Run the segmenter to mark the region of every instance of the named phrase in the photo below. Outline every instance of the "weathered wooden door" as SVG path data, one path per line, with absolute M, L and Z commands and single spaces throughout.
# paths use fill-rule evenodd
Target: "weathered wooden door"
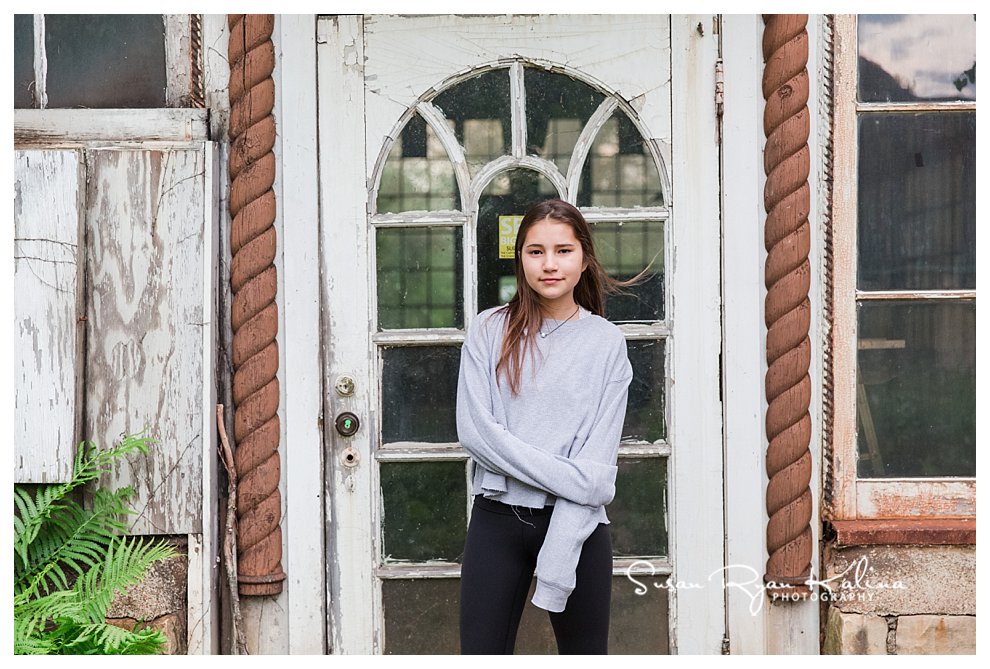
M 723 633 L 723 591 L 716 578 L 723 556 L 721 423 L 718 387 L 719 328 L 718 153 L 714 100 L 715 42 L 712 17 L 607 16 L 389 17 L 327 17 L 318 24 L 319 117 L 327 442 L 329 636 L 334 653 L 458 653 L 458 575 L 470 508 L 468 459 L 457 443 L 454 411 L 460 344 L 473 315 L 513 295 L 512 229 L 531 202 L 558 196 L 578 205 L 592 224 L 600 256 L 611 274 L 625 279 L 651 265 L 654 276 L 628 296 L 610 300 L 606 316 L 625 331 L 634 372 L 622 444 L 616 498 L 608 508 L 614 547 L 612 653 L 717 652 Z M 547 614 L 526 603 L 516 653 L 556 652 Z M 701 586 L 679 591 L 661 587 L 668 578 Z

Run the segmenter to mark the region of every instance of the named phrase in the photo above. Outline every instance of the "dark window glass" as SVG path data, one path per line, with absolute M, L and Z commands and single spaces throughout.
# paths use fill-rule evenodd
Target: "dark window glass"
M 456 655 L 460 653 L 459 627 L 460 579 L 431 578 L 427 579 L 387 579 L 382 582 L 386 654 L 428 655 Z M 666 576 L 635 576 L 615 575 L 613 579 L 609 637 L 609 654 L 638 655 L 669 654 L 669 589 L 654 587 L 654 583 L 664 584 Z M 535 588 L 534 578 L 526 598 L 515 642 L 514 654 L 519 655 L 556 655 L 557 647 L 549 616 L 531 603 Z
M 439 93 L 432 102 L 453 125 L 455 134 L 464 151 L 467 164 L 473 174 L 482 166 L 498 157 L 508 154 L 511 149 L 511 114 L 509 74 L 507 69 L 498 69 L 478 75 Z
M 384 653 L 394 655 L 456 655 L 460 654 L 459 614 L 460 580 L 451 578 L 432 578 L 428 579 L 387 579 L 382 582 L 382 600 L 384 611 Z
M 858 305 L 859 331 L 857 370 L 858 476 L 863 477 L 932 477 L 975 476 L 976 445 L 975 440 L 975 300 L 949 301 L 931 301 L 862 302 Z
M 458 227 L 411 227 L 395 228 L 381 227 L 376 230 L 376 250 L 379 329 L 463 327 L 463 292 L 462 229 Z
M 937 113 L 873 113 L 860 115 L 858 259 L 858 287 L 863 290 L 918 289 L 956 289 L 975 288 L 976 275 L 975 188 L 976 156 L 975 147 L 976 121 L 974 112 L 941 112 Z
M 31 108 L 36 106 L 34 99 L 34 27 L 33 16 L 29 14 L 15 14 L 14 19 L 14 108 Z
M 633 371 L 633 378 L 629 386 L 626 417 L 623 430 L 623 439 L 654 442 L 667 437 L 665 417 L 665 340 L 627 340 L 627 352 Z
M 976 33 L 975 14 L 944 15 L 860 15 L 858 21 L 859 67 L 859 100 L 872 102 L 903 101 L 976 100 Z
M 637 584 L 625 576 L 616 574 L 613 578 L 610 614 L 608 652 L 613 655 L 669 654 L 668 606 L 669 596 L 667 589 L 653 587 L 653 582 L 663 583 L 667 576 L 647 576 L 633 577 L 649 590 L 643 595 L 636 594 Z M 534 606 L 531 601 L 535 591 L 536 580 L 532 579 L 516 637 L 515 655 L 556 655 L 558 651 L 552 627 L 547 612 Z
M 515 169 L 498 174 L 484 190 L 479 200 L 477 232 L 478 282 L 478 311 L 504 304 L 516 293 L 516 282 L 514 264 L 514 232 L 509 235 L 501 234 L 503 230 L 513 231 L 529 207 L 536 202 L 547 199 L 547 189 L 553 190 L 553 184 L 537 172 L 525 169 Z M 561 197 L 555 191 L 553 197 Z
M 394 213 L 414 211 L 459 210 L 460 198 L 452 164 L 443 146 L 433 130 L 418 113 L 411 117 L 391 149 L 383 170 L 377 198 L 377 209 L 379 213 Z
M 623 457 L 618 460 L 619 469 L 616 482 L 616 496 L 607 508 L 607 514 L 612 522 L 610 526 L 614 557 L 659 556 L 668 556 L 667 513 L 667 458 L 645 458 Z
M 460 349 L 456 346 L 410 346 L 406 347 L 383 347 L 382 352 L 382 444 L 400 441 L 410 441 L 440 443 L 457 443 L 455 408 L 460 359 Z
M 166 106 L 166 82 L 164 24 L 162 15 L 46 15 L 47 96 L 49 108 L 157 108 Z
M 600 222 L 592 225 L 592 229 L 597 257 L 610 275 L 619 280 L 631 279 L 648 266 L 654 267 L 648 279 L 636 285 L 622 289 L 623 293 L 606 296 L 606 317 L 613 322 L 652 322 L 664 319 L 664 228 L 662 222 L 625 221 L 621 222 Z
M 627 207 L 650 206 L 662 206 L 664 202 L 659 174 L 654 160 L 640 132 L 622 110 L 616 110 L 612 116 L 598 132 L 583 167 L 578 196 L 578 206 Z
M 462 558 L 467 521 L 465 463 L 459 460 L 431 462 L 396 462 L 382 463 L 380 471 L 383 506 L 383 562 L 422 561 L 437 560 L 458 563 Z
M 566 175 L 574 147 L 581 132 L 589 118 L 603 101 L 605 96 L 588 85 L 561 74 L 527 66 L 524 70 L 524 85 L 526 96 L 527 152 L 542 157 L 555 163 L 562 174 Z

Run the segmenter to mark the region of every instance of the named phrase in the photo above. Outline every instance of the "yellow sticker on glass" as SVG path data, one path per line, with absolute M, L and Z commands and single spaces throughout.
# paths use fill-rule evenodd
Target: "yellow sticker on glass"
M 499 259 L 513 259 L 515 256 L 515 246 L 517 233 L 523 216 L 519 215 L 499 215 Z

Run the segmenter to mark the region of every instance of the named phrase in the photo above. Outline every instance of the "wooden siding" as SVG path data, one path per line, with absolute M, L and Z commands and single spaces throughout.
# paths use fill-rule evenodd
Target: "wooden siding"
M 74 446 L 83 438 L 107 447 L 125 434 L 144 430 L 156 441 L 149 456 L 136 455 L 100 483 L 111 487 L 130 485 L 137 491 L 131 505 L 140 513 L 131 519 L 132 534 L 188 534 L 202 531 L 204 432 L 212 422 L 204 419 L 204 396 L 214 384 L 205 349 L 213 323 L 212 309 L 204 305 L 215 278 L 206 272 L 204 219 L 207 209 L 204 143 L 193 142 L 181 147 L 87 148 L 76 151 L 57 148 L 41 151 L 16 151 L 15 170 L 17 385 L 16 390 L 15 481 L 50 482 L 68 478 Z
M 80 243 L 79 209 L 80 201 L 79 154 L 74 151 L 20 151 L 15 156 L 14 245 L 15 359 L 15 481 L 37 483 L 63 482 L 70 476 L 77 417 L 76 374 L 79 361 L 77 319 L 82 313 L 77 303 L 80 269 L 78 250 Z
M 147 151 L 95 150 L 88 153 L 86 206 L 88 317 L 85 434 L 98 443 L 110 443 L 122 434 L 147 429 L 156 442 L 150 457 L 135 456 L 105 484 L 133 486 L 138 491 L 132 506 L 140 513 L 130 521 L 135 534 L 190 533 L 201 532 L 203 405 L 202 329 L 209 318 L 203 309 L 203 210 L 204 159 L 202 150 Z

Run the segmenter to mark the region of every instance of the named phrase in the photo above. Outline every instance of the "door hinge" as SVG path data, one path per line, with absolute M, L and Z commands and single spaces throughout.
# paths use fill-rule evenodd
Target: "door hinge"
M 720 57 L 715 64 L 715 95 L 716 115 L 721 118 L 723 114 L 724 98 L 724 75 L 723 62 Z
M 724 636 L 722 640 L 721 647 L 721 654 L 726 655 L 730 655 L 730 641 L 728 636 Z

